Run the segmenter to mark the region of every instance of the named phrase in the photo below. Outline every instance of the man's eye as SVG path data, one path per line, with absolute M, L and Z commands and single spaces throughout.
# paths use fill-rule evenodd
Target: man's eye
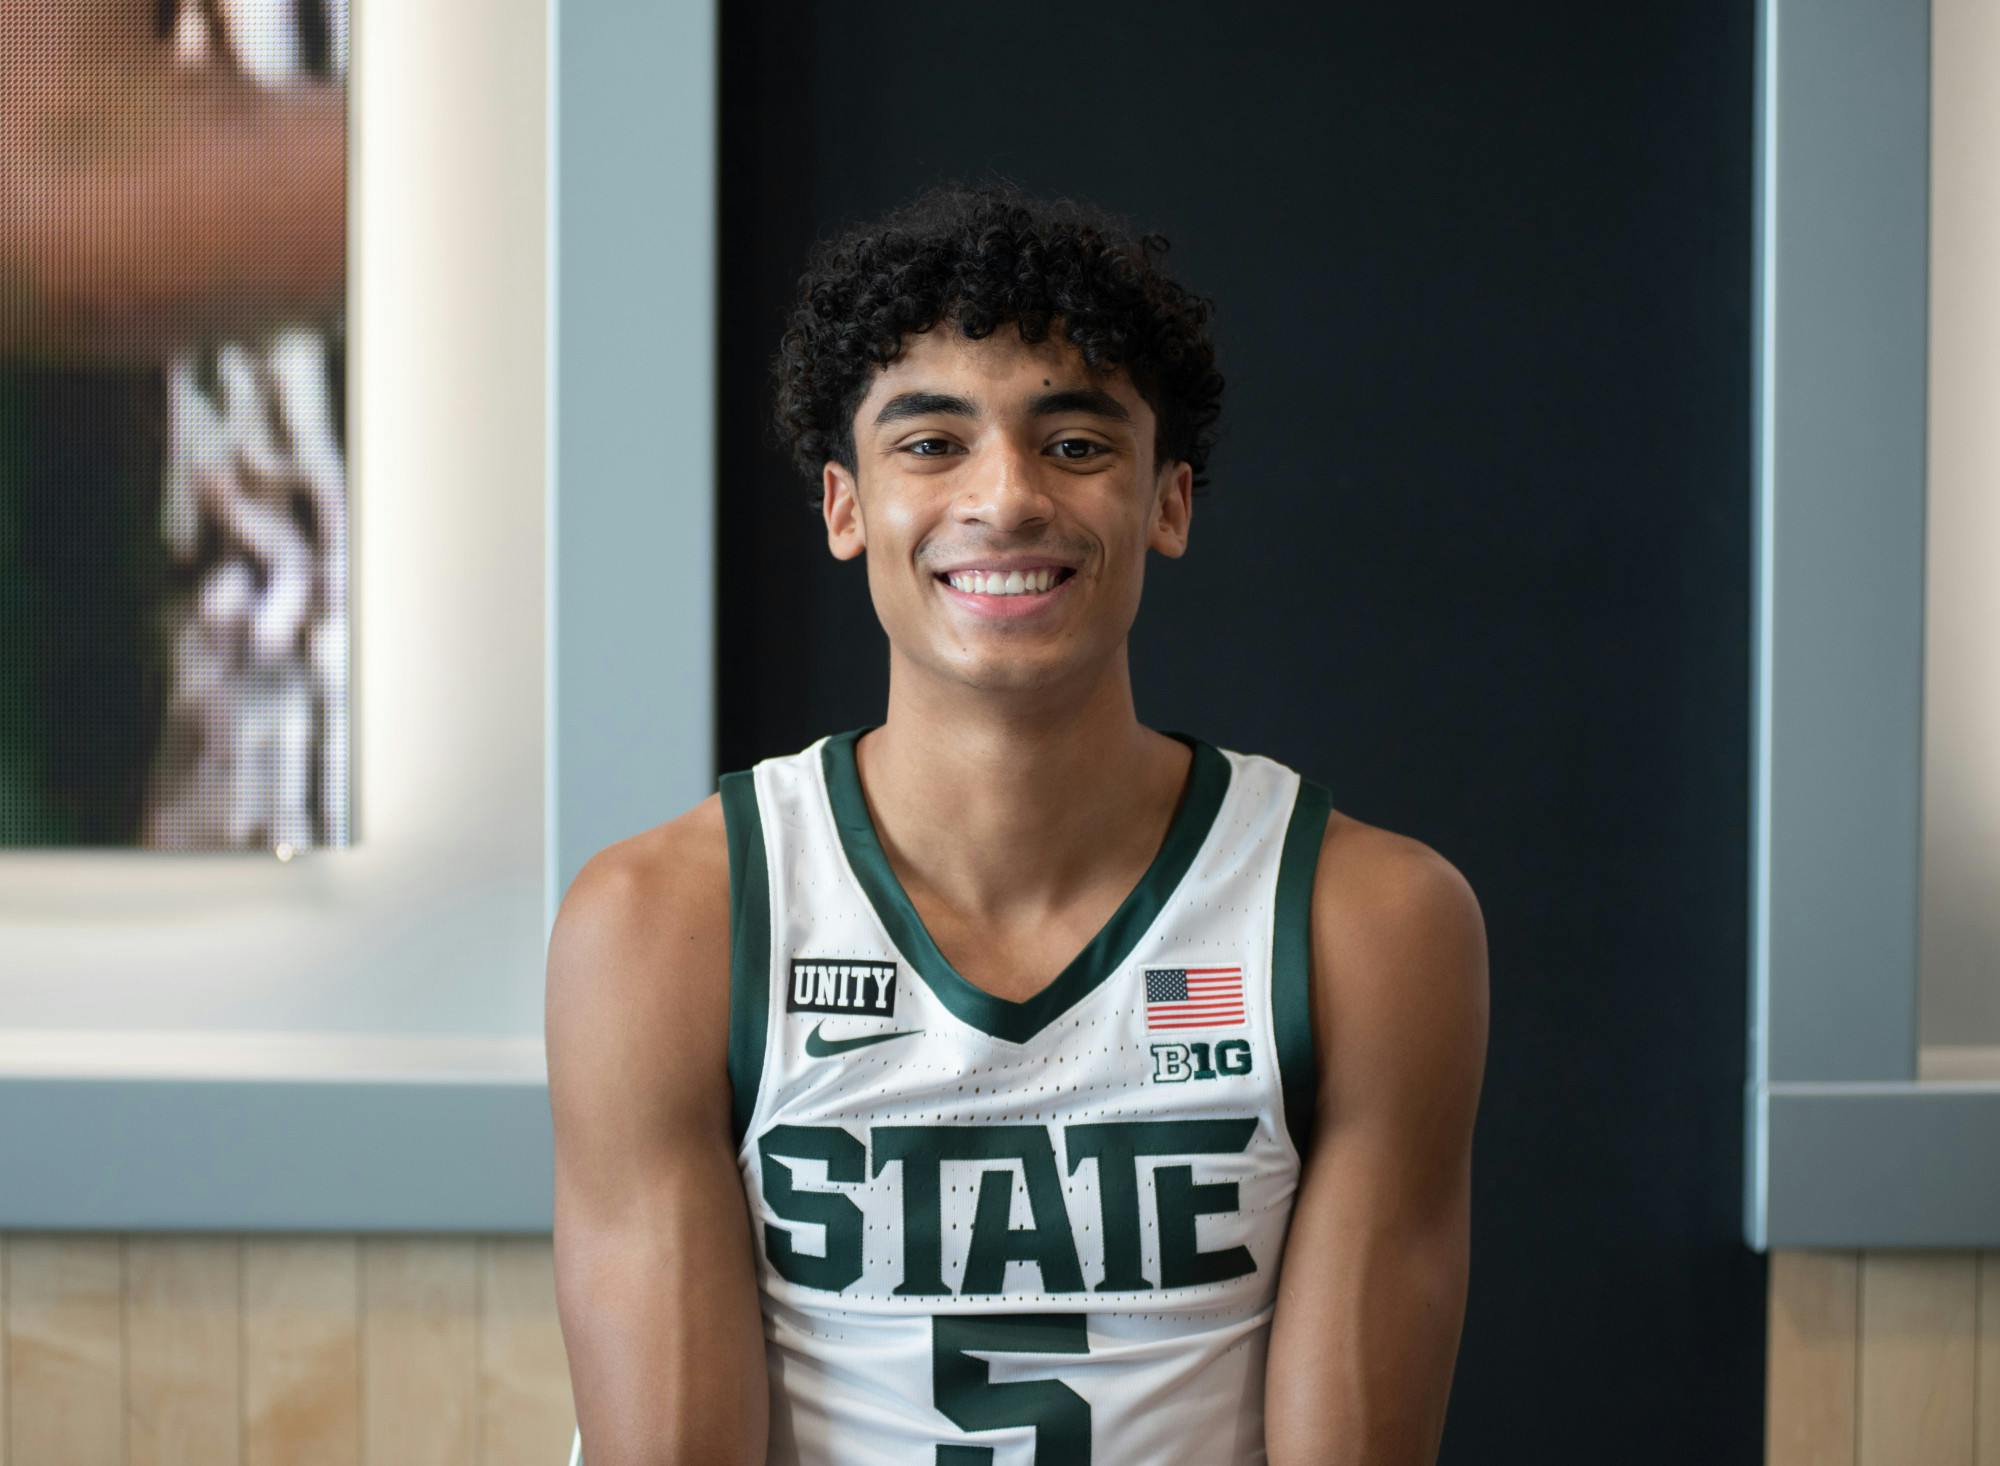
M 1070 461 L 1085 461 L 1102 453 L 1110 451 L 1107 446 L 1093 440 L 1081 439 L 1066 439 L 1058 442 L 1052 446 L 1059 450 L 1074 447 L 1090 450 L 1082 453 L 1059 452 L 1057 456 L 1062 457 Z
M 916 456 L 930 457 L 945 456 L 951 446 L 948 440 L 940 438 L 930 438 L 915 441 L 905 446 L 905 450 Z M 927 452 L 917 451 L 933 445 L 938 448 L 939 452 Z

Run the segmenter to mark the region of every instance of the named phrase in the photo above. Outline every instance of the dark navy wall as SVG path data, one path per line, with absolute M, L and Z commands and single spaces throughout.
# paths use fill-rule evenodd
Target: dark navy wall
M 1088 195 L 1170 236 L 1174 268 L 1218 303 L 1219 364 L 1229 380 L 1211 492 L 1197 500 L 1188 558 L 1153 562 L 1130 656 L 1141 720 L 1282 759 L 1329 786 L 1339 808 L 1431 843 L 1466 872 L 1487 914 L 1494 1020 L 1476 1154 L 1473 1283 L 1443 1457 L 1446 1463 L 1753 1463 L 1761 1460 L 1765 1266 L 1739 1240 L 1746 1003 L 1752 7 L 1711 3 L 1281 7 L 1124 0 L 1081 6 L 1022 0 L 1005 7 L 899 3 L 722 7 L 719 764 L 728 770 L 882 715 L 887 653 L 858 562 L 838 563 L 768 431 L 767 364 L 811 240 L 945 177 L 1001 172 L 1034 190 Z

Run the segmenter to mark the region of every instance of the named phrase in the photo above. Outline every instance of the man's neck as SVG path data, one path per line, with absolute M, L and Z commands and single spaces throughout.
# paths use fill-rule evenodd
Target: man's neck
M 893 675 L 886 721 L 856 743 L 857 769 L 878 834 L 915 900 L 920 889 L 970 925 L 1017 931 L 1059 913 L 1108 871 L 1136 876 L 1157 851 L 1190 771 L 1190 749 L 1138 723 L 1122 658 L 1115 675 L 1059 712 L 1049 710 L 1046 699 L 1025 693 L 1014 708 L 992 693 L 924 691 Z

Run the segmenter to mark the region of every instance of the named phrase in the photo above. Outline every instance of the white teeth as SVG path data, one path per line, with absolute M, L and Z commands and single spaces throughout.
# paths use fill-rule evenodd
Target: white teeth
M 1049 589 L 1058 579 L 1061 571 L 1051 568 L 1024 573 L 1017 570 L 1002 574 L 973 571 L 950 574 L 947 578 L 952 587 L 963 592 L 996 596 L 1040 593 Z

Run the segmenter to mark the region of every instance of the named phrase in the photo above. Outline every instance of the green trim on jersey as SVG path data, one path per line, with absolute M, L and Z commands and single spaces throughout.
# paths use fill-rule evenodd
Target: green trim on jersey
M 847 858 L 865 894 L 892 939 L 940 1001 L 962 1021 L 996 1038 L 1024 1044 L 1108 979 L 1143 936 L 1184 877 L 1214 823 L 1231 780 L 1232 766 L 1217 748 L 1191 735 L 1165 730 L 1194 750 L 1188 787 L 1159 851 L 1143 877 L 1092 940 L 1046 988 L 1021 1003 L 988 993 L 960 975 L 938 949 L 886 859 L 861 790 L 854 751 L 855 742 L 876 724 L 829 736 L 822 749 L 822 763 L 837 831 Z
M 731 965 L 727 1052 L 727 1070 L 732 1092 L 732 1131 L 738 1149 L 744 1143 L 758 1093 L 766 1044 L 770 986 L 770 916 L 766 853 L 753 773 L 745 769 L 720 776 L 719 787 L 727 836 L 731 914 Z
M 1313 1037 L 1310 1021 L 1312 969 L 1310 911 L 1319 853 L 1331 810 L 1331 795 L 1325 787 L 1301 777 L 1281 854 L 1274 906 L 1271 1013 L 1279 1064 L 1287 1130 L 1302 1159 L 1309 1143 L 1316 1100 L 1316 1082 Z

